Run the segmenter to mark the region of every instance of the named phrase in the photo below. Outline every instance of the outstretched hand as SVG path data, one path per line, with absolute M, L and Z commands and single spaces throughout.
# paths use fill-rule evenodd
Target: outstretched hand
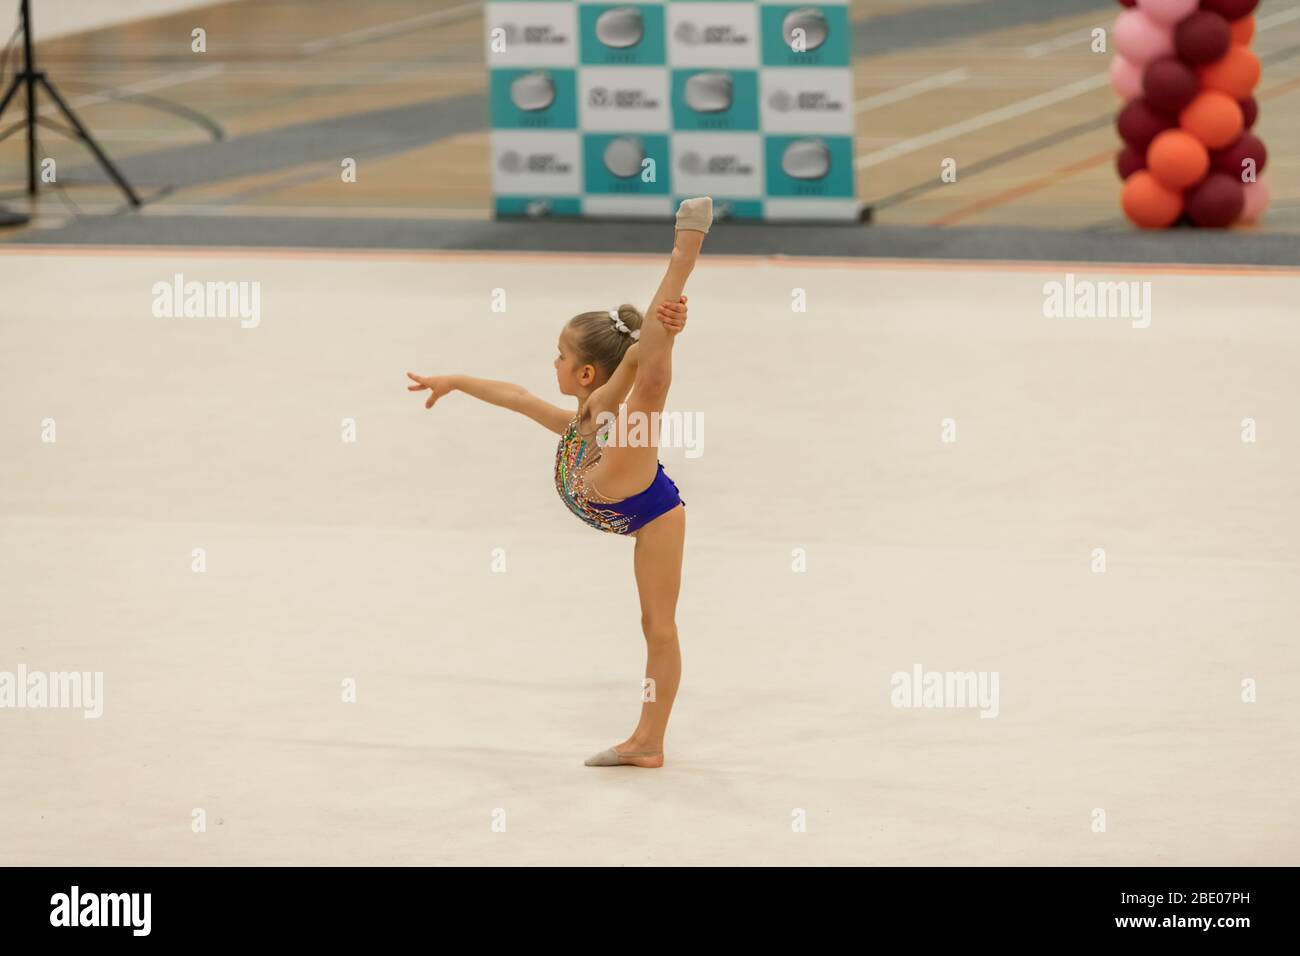
M 419 376 L 408 371 L 407 376 L 417 384 L 408 386 L 409 391 L 418 392 L 428 389 L 430 394 L 425 403 L 425 409 L 432 408 L 435 402 L 443 396 L 453 390 L 450 376 Z
M 674 336 L 684 330 L 687 318 L 687 297 L 683 295 L 677 303 L 663 302 L 660 306 L 657 313 L 657 317 L 665 327 L 670 336 Z

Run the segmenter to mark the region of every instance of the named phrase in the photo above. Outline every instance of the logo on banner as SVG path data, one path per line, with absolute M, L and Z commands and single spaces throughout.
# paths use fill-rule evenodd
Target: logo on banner
M 612 89 L 602 86 L 592 87 L 588 94 L 588 105 L 598 108 L 612 108 L 618 110 L 657 109 L 662 106 L 662 99 L 656 99 L 653 93 L 644 89 L 632 88 L 626 89 L 618 88 Z
M 758 38 L 758 15 L 755 5 L 748 3 L 703 3 L 668 3 L 670 64 L 676 68 L 691 67 L 714 69 L 733 67 L 756 67 L 759 63 Z
M 562 28 L 552 24 L 532 22 L 522 26 L 510 22 L 506 22 L 499 25 L 504 38 L 507 50 L 514 46 L 553 46 L 571 43 L 571 37 L 564 32 Z
M 690 175 L 731 176 L 746 177 L 754 175 L 756 168 L 754 163 L 735 153 L 713 153 L 703 154 L 692 149 L 683 153 L 679 160 L 679 167 L 683 173 Z
M 491 68 L 573 67 L 577 65 L 577 13 L 575 5 L 566 3 L 488 3 L 486 16 L 487 36 L 486 60 Z
M 499 156 L 498 165 L 503 172 L 514 174 L 542 174 L 565 175 L 573 171 L 573 164 L 557 152 L 531 152 L 525 153 L 512 149 L 507 149 Z
M 814 51 L 824 44 L 829 33 L 829 29 L 826 17 L 818 8 L 806 7 L 791 11 L 783 18 L 782 29 L 786 44 L 793 52 L 800 53 Z
M 735 199 L 760 198 L 763 191 L 763 167 L 762 136 L 752 133 L 703 133 L 679 133 L 674 136 L 675 190 L 689 194 L 708 194 Z M 715 198 L 715 216 L 720 203 Z
M 768 104 L 774 109 L 783 113 L 794 111 L 806 113 L 826 112 L 843 112 L 846 104 L 832 95 L 829 91 L 817 90 L 793 91 L 779 88 L 769 96 Z
M 691 21 L 682 21 L 673 31 L 673 39 L 687 46 L 741 46 L 751 44 L 753 40 L 752 33 L 732 24 L 702 24 Z

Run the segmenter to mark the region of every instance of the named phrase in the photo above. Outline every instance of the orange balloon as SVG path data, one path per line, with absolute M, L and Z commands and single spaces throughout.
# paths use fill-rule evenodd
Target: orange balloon
M 1183 201 L 1181 192 L 1165 187 L 1149 170 L 1139 170 L 1131 175 L 1124 183 L 1121 198 L 1122 207 L 1127 217 L 1138 226 L 1148 229 L 1166 228 L 1174 223 L 1183 211 Z
M 1253 15 L 1248 15 L 1229 23 L 1233 44 L 1248 44 L 1253 38 L 1255 31 L 1255 19 Z
M 1160 184 L 1171 190 L 1184 190 L 1200 181 L 1209 170 L 1210 158 L 1208 150 L 1196 137 L 1180 129 L 1169 129 L 1158 134 L 1152 142 L 1147 153 L 1147 167 Z
M 1251 50 L 1240 44 L 1232 44 L 1227 54 L 1217 61 L 1200 68 L 1198 72 L 1203 89 L 1216 90 L 1226 93 L 1237 101 L 1249 97 L 1260 80 L 1261 66 L 1259 59 Z
M 1240 135 L 1244 128 L 1244 116 L 1237 100 L 1227 93 L 1217 90 L 1203 90 L 1180 113 L 1180 126 L 1199 140 L 1210 149 L 1222 149 L 1232 144 Z

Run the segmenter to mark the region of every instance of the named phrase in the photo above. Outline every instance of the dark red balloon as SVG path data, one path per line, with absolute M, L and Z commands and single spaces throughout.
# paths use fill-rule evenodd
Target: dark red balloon
M 1252 13 L 1258 5 L 1259 0 L 1201 0 L 1200 8 L 1220 14 L 1228 21 L 1234 21 Z
M 1119 3 L 1123 6 L 1128 7 L 1132 7 L 1136 5 L 1137 0 L 1119 0 Z
M 1134 173 L 1146 167 L 1145 155 L 1135 150 L 1131 146 L 1126 146 L 1117 154 L 1116 167 L 1121 180 L 1125 180 Z
M 1241 181 L 1246 160 L 1254 160 L 1254 170 L 1256 174 L 1262 172 L 1267 162 L 1267 150 L 1264 143 L 1252 133 L 1245 132 L 1235 143 L 1225 149 L 1211 153 L 1211 169 L 1231 175 Z
M 1186 105 L 1192 101 L 1200 90 L 1200 82 L 1195 70 L 1174 57 L 1151 61 L 1143 71 L 1143 91 L 1147 103 L 1156 110 L 1176 117 Z
M 1251 129 L 1257 120 L 1259 112 L 1258 104 L 1254 96 L 1249 98 L 1239 101 L 1244 117 L 1244 125 L 1246 129 Z
M 1126 144 L 1135 150 L 1144 154 L 1154 137 L 1166 129 L 1172 128 L 1178 125 L 1178 120 L 1151 108 L 1142 97 L 1137 97 L 1128 103 L 1118 115 L 1116 124 L 1119 134 Z
M 1177 55 L 1184 63 L 1195 66 L 1211 63 L 1223 57 L 1231 44 L 1231 30 L 1227 20 L 1217 12 L 1201 9 L 1176 25 L 1174 36 Z
M 1209 228 L 1225 228 L 1239 219 L 1244 207 L 1245 197 L 1243 185 L 1238 178 L 1221 172 L 1211 172 L 1204 181 L 1186 193 L 1186 213 L 1199 226 Z

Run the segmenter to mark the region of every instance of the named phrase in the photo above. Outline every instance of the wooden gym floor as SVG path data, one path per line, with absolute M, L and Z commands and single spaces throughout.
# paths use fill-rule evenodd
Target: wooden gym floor
M 144 215 L 356 219 L 485 219 L 490 208 L 481 3 L 447 0 L 237 0 L 38 42 L 38 61 L 148 200 Z M 1111 121 L 1119 103 L 1105 79 L 1109 55 L 1090 52 L 1090 30 L 1113 22 L 1118 6 L 1104 0 L 1056 0 L 1031 4 L 1015 0 L 854 0 L 852 13 L 859 37 L 856 69 L 858 197 L 875 205 L 879 223 L 940 226 L 1024 226 L 1084 230 L 1124 228 L 1112 160 L 1118 142 Z M 1269 147 L 1273 206 L 1260 231 L 1300 232 L 1300 3 L 1267 1 L 1261 7 L 1255 48 L 1265 62 L 1258 130 Z M 34 205 L 34 229 L 56 228 L 80 217 L 121 211 L 121 200 L 78 144 L 47 127 L 40 132 L 40 156 L 55 159 L 59 186 L 46 188 Z M 23 186 L 25 150 L 20 129 L 0 145 L 0 196 L 13 209 L 28 208 Z M 339 174 L 341 156 L 358 157 L 358 182 L 344 185 Z M 948 157 L 957 161 L 958 183 L 941 184 L 939 165 Z M 207 31 L 207 53 L 190 52 L 190 34 L 198 26 Z M 4 115 L 5 129 L 23 115 L 16 104 Z M 19 50 L 9 55 L 6 76 L 18 66 Z M 48 102 L 41 116 L 58 121 Z

